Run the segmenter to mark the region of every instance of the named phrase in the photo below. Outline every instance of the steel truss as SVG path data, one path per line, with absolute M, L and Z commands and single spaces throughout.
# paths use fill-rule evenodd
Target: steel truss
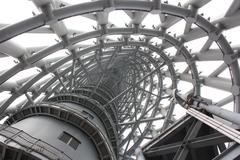
M 165 159 L 170 159 L 166 155 L 170 155 L 171 159 L 198 159 L 197 155 L 201 154 L 203 159 L 219 159 L 223 156 L 234 155 L 239 147 L 236 143 L 227 149 L 224 142 L 233 142 L 233 140 L 217 132 L 206 125 L 190 116 L 186 116 L 170 127 L 175 121 L 173 113 L 177 103 L 172 98 L 172 91 L 178 89 L 180 80 L 190 82 L 194 87 L 188 92 L 193 92 L 193 95 L 201 97 L 201 86 L 207 86 L 228 92 L 233 94 L 219 101 L 214 103 L 220 107 L 234 101 L 234 112 L 240 112 L 240 74 L 238 62 L 239 52 L 239 46 L 232 47 L 222 34 L 223 31 L 239 26 L 240 20 L 239 10 L 240 6 L 239 0 L 234 0 L 224 17 L 211 22 L 196 12 L 212 0 L 190 0 L 186 3 L 175 6 L 159 0 L 146 1 L 126 0 L 102 0 L 72 5 L 60 0 L 49 1 L 41 0 L 32 0 L 41 13 L 25 20 L 11 25 L 1 24 L 0 33 L 0 57 L 15 57 L 17 64 L 11 68 L 2 72 L 0 76 L 0 90 L 10 92 L 10 97 L 1 101 L 0 113 L 2 118 L 14 114 L 32 104 L 38 103 L 59 94 L 68 94 L 80 88 L 87 90 L 87 86 L 92 85 L 93 89 L 92 96 L 96 93 L 101 84 L 108 85 L 114 93 L 113 99 L 107 99 L 103 107 L 112 106 L 117 106 L 117 117 L 118 135 L 120 151 L 117 155 L 123 159 L 136 159 L 135 150 L 142 155 L 139 147 L 143 145 L 145 140 L 152 140 L 143 155 L 150 158 L 155 156 Z M 24 48 L 13 42 L 12 38 L 25 33 L 55 33 L 60 40 L 52 46 L 39 46 L 28 48 Z M 92 31 L 85 33 L 81 31 L 68 29 L 62 20 L 76 16 L 82 16 L 95 20 L 97 24 Z M 131 19 L 130 23 L 126 24 L 126 27 L 121 28 L 111 23 L 108 17 L 113 10 L 123 10 Z M 223 61 L 221 65 L 208 76 L 200 76 L 197 65 L 195 64 L 200 61 Z M 206 36 L 209 37 L 198 53 L 192 53 L 184 44 Z M 159 15 L 161 24 L 152 28 L 146 28 L 141 24 L 148 13 Z M 186 21 L 183 34 L 178 36 L 172 36 L 166 30 L 183 19 Z M 16 81 L 10 80 L 13 76 L 35 66 L 39 69 L 39 73 L 33 77 L 25 77 Z M 67 55 L 47 59 L 43 59 L 62 49 L 67 49 Z M 217 77 L 228 67 L 231 75 L 231 79 Z M 179 72 L 175 65 L 180 62 L 184 62 L 187 66 L 184 72 Z M 27 96 L 25 100 L 12 107 L 8 107 L 22 95 Z M 96 37 L 95 45 L 82 45 L 81 42 Z M 167 50 L 173 46 L 177 52 L 172 55 L 168 55 Z M 219 49 L 209 49 L 214 42 L 218 43 Z M 111 35 L 122 35 L 116 40 L 106 37 Z M 163 41 L 159 44 L 151 41 L 155 38 Z M 168 105 L 163 106 L 162 101 L 169 99 Z M 139 35 L 143 37 L 137 40 L 131 37 Z M 181 136 L 171 140 L 178 132 Z M 192 24 L 196 24 L 198 28 L 192 28 Z M 200 152 L 195 148 L 203 148 Z M 151 143 L 157 144 L 152 148 Z M 166 78 L 170 78 L 170 85 Z M 161 123 L 162 125 L 154 126 Z

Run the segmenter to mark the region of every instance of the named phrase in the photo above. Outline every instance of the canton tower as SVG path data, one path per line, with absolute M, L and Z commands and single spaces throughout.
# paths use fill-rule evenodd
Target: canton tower
M 179 2 L 175 0 L 164 1 L 160 0 L 26 0 L 17 1 L 6 0 L 2 2 L 0 21 L 0 132 L 0 160 L 240 160 L 240 72 L 238 63 L 240 52 L 239 42 L 240 28 L 240 0 L 184 0 Z M 11 20 L 11 15 L 16 18 Z

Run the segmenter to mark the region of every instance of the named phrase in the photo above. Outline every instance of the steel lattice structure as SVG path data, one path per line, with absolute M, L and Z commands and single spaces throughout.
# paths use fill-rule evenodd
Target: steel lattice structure
M 116 126 L 115 136 L 117 143 L 113 145 L 119 159 L 136 159 L 136 150 L 140 160 L 139 150 L 146 142 L 151 141 L 144 149 L 146 156 L 152 155 L 148 147 L 156 143 L 155 138 L 175 131 L 171 127 L 169 132 L 169 126 L 177 121 L 173 114 L 175 109 L 180 106 L 172 94 L 177 90 L 183 96 L 190 94 L 195 97 L 202 97 L 202 87 L 205 86 L 228 92 L 228 96 L 212 104 L 221 107 L 233 101 L 233 112 L 240 113 L 240 74 L 238 60 L 240 48 L 231 46 L 222 33 L 240 25 L 240 0 L 234 0 L 223 18 L 212 21 L 198 13 L 199 9 L 208 4 L 212 0 L 190 0 L 183 4 L 179 3 L 177 7 L 160 0 L 100 0 L 77 4 L 73 5 L 61 0 L 31 0 L 39 10 L 39 14 L 14 24 L 0 24 L 0 50 L 2 59 L 9 56 L 15 58 L 16 63 L 13 67 L 1 72 L 0 79 L 0 86 L 1 92 L 8 92 L 10 96 L 1 100 L 0 114 L 2 119 L 9 116 L 7 123 L 12 124 L 11 117 L 31 106 L 43 105 L 45 101 L 58 101 L 74 94 L 83 95 L 95 99 L 94 96 L 102 100 L 100 106 L 113 114 L 105 116 L 113 116 L 113 122 L 109 122 L 112 126 Z M 18 45 L 11 39 L 28 33 L 35 34 L 55 34 L 58 38 L 55 44 L 50 46 L 38 46 L 27 48 Z M 64 19 L 80 16 L 96 21 L 97 25 L 93 26 L 93 30 L 88 32 L 81 32 L 81 29 L 77 30 L 69 29 L 64 23 Z M 108 19 L 110 13 L 121 10 L 132 20 L 123 27 L 119 27 Z M 222 63 L 215 69 L 211 69 L 210 75 L 201 75 L 197 63 L 206 61 L 217 61 Z M 205 42 L 199 51 L 194 53 L 186 46 L 188 42 L 203 38 L 207 37 Z M 160 24 L 148 28 L 142 23 L 149 14 L 159 16 Z M 168 32 L 170 28 L 182 20 L 185 20 L 185 27 L 179 29 L 183 30 L 183 34 L 178 35 Z M 24 74 L 24 71 L 34 68 L 38 69 L 38 73 L 15 80 L 14 76 Z M 179 90 L 182 81 L 190 82 L 192 86 L 187 92 L 183 93 Z M 203 117 L 195 117 L 196 111 L 187 110 L 187 114 L 201 121 Z M 228 69 L 231 76 L 230 79 L 218 76 Z M 176 64 L 187 66 L 183 71 L 178 71 Z M 67 54 L 50 57 L 63 49 Z M 209 48 L 215 43 L 219 46 L 217 50 Z M 86 45 L 82 43 L 94 39 L 94 43 Z M 186 117 L 179 122 L 179 126 L 190 118 Z M 16 102 L 18 97 L 26 97 L 20 102 Z M 169 48 L 175 48 L 173 53 L 169 54 Z M 222 117 L 232 123 L 236 122 Z M 102 94 L 108 95 L 101 97 Z M 221 121 L 217 119 L 216 123 Z M 207 111 L 214 115 L 211 111 Z M 239 143 L 237 140 L 232 140 Z

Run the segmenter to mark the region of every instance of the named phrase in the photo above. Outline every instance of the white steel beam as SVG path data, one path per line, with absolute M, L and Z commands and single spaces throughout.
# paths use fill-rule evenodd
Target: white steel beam
M 217 77 L 212 77 L 200 76 L 201 81 L 203 85 L 211 87 L 222 90 L 230 92 L 232 91 L 232 83 L 230 79 L 221 78 Z M 195 81 L 192 79 L 192 75 L 188 74 L 185 74 L 177 73 L 179 79 L 185 81 L 192 83 Z M 164 74 L 168 77 L 171 77 L 171 75 L 167 72 Z

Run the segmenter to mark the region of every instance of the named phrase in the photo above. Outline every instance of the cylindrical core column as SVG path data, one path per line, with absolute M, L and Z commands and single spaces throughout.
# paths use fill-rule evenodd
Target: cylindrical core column
M 117 122 L 116 109 L 114 104 L 104 106 L 112 97 L 113 95 L 103 87 L 95 88 L 91 85 L 72 91 L 72 93 L 61 93 L 50 98 L 46 101 L 26 108 L 9 117 L 5 123 L 8 127 L 2 126 L 0 132 L 0 136 L 3 140 L 2 143 L 5 148 L 10 146 L 17 151 L 17 155 L 21 157 L 18 153 L 23 153 L 33 159 L 45 159 L 82 160 L 96 160 L 100 159 L 105 160 L 117 160 L 116 156 L 118 151 L 118 142 L 116 122 Z M 11 132 L 11 134 L 1 134 L 1 132 Z
M 67 155 L 73 160 L 86 159 L 98 160 L 99 158 L 97 151 L 94 144 L 84 132 L 68 123 L 64 123 L 52 117 L 44 116 L 33 116 L 26 118 L 10 126 L 19 129 L 29 134 L 42 141 L 46 142 L 51 145 L 62 151 Z

